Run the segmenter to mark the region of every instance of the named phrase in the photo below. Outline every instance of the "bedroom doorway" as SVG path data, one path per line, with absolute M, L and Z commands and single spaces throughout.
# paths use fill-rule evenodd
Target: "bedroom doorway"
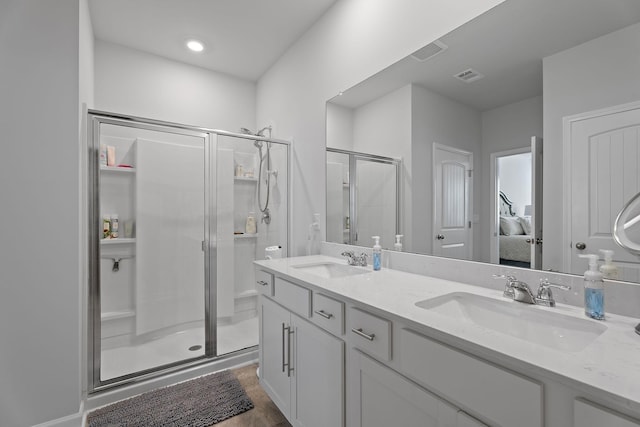
M 532 137 L 531 146 L 527 147 L 494 153 L 491 155 L 492 177 L 494 184 L 492 190 L 492 207 L 491 217 L 493 218 L 491 230 L 491 263 L 509 265 L 518 267 L 540 269 L 541 265 L 542 238 L 541 191 L 542 140 L 538 137 Z

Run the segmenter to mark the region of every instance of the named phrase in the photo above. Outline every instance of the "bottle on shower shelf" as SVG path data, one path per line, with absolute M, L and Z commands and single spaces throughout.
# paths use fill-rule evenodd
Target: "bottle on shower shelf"
M 248 234 L 256 234 L 257 232 L 257 226 L 254 212 L 249 212 L 249 215 L 247 216 L 245 228 L 245 233 Z

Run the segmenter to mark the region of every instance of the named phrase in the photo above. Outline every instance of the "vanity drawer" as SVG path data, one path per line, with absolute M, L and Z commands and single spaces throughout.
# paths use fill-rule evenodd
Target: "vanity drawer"
M 267 272 L 262 270 L 256 269 L 255 272 L 256 288 L 259 293 L 269 296 L 273 296 L 273 274 Z
M 483 416 L 501 426 L 543 427 L 543 389 L 542 385 L 524 377 L 498 367 L 406 329 L 401 329 L 400 334 L 399 364 L 401 372 L 432 390 Z
M 360 349 L 366 353 L 381 360 L 387 361 L 391 361 L 391 321 L 373 315 L 357 308 L 351 307 L 348 314 L 348 332 L 349 340 L 353 346 Z
M 275 300 L 288 309 L 297 314 L 306 318 L 309 318 L 311 314 L 311 291 L 308 289 L 285 280 L 279 277 L 275 278 L 274 294 Z
M 331 333 L 335 335 L 340 336 L 344 334 L 344 303 L 333 299 L 321 294 L 314 293 L 312 305 L 313 305 L 312 322 Z

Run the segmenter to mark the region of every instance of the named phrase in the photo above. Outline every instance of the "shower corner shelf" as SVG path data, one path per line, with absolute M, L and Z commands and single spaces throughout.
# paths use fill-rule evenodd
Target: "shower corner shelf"
M 241 234 L 234 234 L 234 239 L 253 239 L 258 237 L 258 233 L 248 234 L 249 233 L 245 233 Z
M 100 242 L 101 245 L 107 245 L 126 244 L 131 244 L 135 243 L 136 239 L 134 238 L 114 238 L 110 239 L 101 239 Z
M 124 311 L 102 312 L 101 315 L 101 320 L 104 321 L 115 320 L 133 317 L 135 316 L 135 312 L 131 310 L 122 310 Z
M 101 165 L 99 170 L 106 172 L 127 173 L 135 173 L 136 169 L 133 167 L 125 167 L 111 166 L 107 166 Z
M 257 177 L 248 177 L 234 176 L 234 180 L 236 181 L 247 182 L 258 182 Z

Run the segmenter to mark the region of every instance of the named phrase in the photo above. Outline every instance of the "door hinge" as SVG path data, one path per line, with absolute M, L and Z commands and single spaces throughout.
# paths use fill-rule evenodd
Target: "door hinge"
M 470 170 L 472 169 L 468 170 L 468 177 L 471 178 L 472 176 L 472 170 Z
M 471 228 L 471 223 L 472 225 L 471 221 L 468 221 L 468 228 Z

